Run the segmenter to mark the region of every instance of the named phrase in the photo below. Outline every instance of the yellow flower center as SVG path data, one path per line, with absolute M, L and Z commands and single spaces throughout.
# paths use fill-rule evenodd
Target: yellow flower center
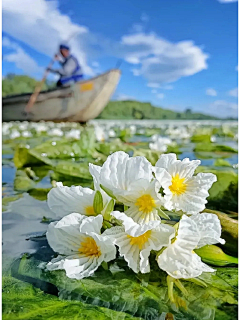
M 91 216 L 95 215 L 95 212 L 93 206 L 88 206 L 85 208 L 86 214 L 86 215 Z
M 142 247 L 143 249 L 143 246 L 148 240 L 151 235 L 151 230 L 148 231 L 141 235 L 137 237 L 133 237 L 129 235 L 126 236 L 131 239 L 130 241 L 130 245 L 137 245 L 141 251 Z
M 99 257 L 101 256 L 101 252 L 95 241 L 92 237 L 86 237 L 84 241 L 82 241 L 78 250 L 80 254 L 82 254 L 88 257 Z
M 172 184 L 169 188 L 172 193 L 177 195 L 181 195 L 181 194 L 185 193 L 187 185 L 186 184 L 185 182 L 184 184 L 185 178 L 181 178 L 180 179 L 179 174 L 178 174 L 173 177 L 172 178 Z
M 147 194 L 138 198 L 135 204 L 135 205 L 139 207 L 139 211 L 141 211 L 145 213 L 150 213 L 156 206 L 154 199 L 148 194 Z

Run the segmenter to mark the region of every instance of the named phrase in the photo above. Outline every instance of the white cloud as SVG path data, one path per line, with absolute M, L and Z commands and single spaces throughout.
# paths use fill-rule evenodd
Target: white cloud
M 163 89 L 168 90 L 173 90 L 173 86 L 171 85 L 167 85 L 163 87 Z
M 139 33 L 124 35 L 121 40 L 122 49 L 125 60 L 130 63 L 132 60 L 135 64 L 140 62 L 140 67 L 132 70 L 135 75 L 142 75 L 151 83 L 156 83 L 160 84 L 164 83 L 173 82 L 183 77 L 193 75 L 207 68 L 207 63 L 208 55 L 203 52 L 201 48 L 197 46 L 191 41 L 184 41 L 173 43 L 158 36 L 154 33 Z
M 136 23 L 132 25 L 131 31 L 135 33 L 136 31 L 136 33 L 143 32 L 144 28 L 144 26 L 142 24 Z
M 3 60 L 10 62 L 15 63 L 16 67 L 24 72 L 24 73 L 29 75 L 43 73 L 44 69 L 44 68 L 40 67 L 35 60 L 22 49 L 17 43 L 12 41 L 8 38 L 4 36 L 2 43 L 3 46 L 14 50 L 15 51 L 5 55 L 4 54 Z
M 146 22 L 149 21 L 149 16 L 147 14 L 143 13 L 142 12 L 141 18 L 140 18 L 142 22 Z
M 87 57 L 81 46 L 81 41 L 83 36 L 88 33 L 88 29 L 85 27 L 72 22 L 70 18 L 59 11 L 57 1 L 33 0 L 21 0 L 21 4 L 19 6 L 19 0 L 3 0 L 2 6 L 3 22 L 3 31 L 16 38 L 22 41 L 31 47 L 40 52 L 49 56 L 52 56 L 56 51 L 60 42 L 65 41 L 73 34 L 79 34 L 70 40 L 70 45 L 72 50 L 79 60 L 85 74 L 89 75 L 93 75 L 94 73 L 92 69 L 87 63 Z
M 206 95 L 213 96 L 217 96 L 217 91 L 216 90 L 212 88 L 208 88 L 206 91 Z
M 137 100 L 133 97 L 125 94 L 117 94 L 116 96 L 116 100 L 120 101 L 133 100 Z
M 155 96 L 159 99 L 163 99 L 165 95 L 162 93 L 160 93 Z
M 157 83 L 149 83 L 148 82 L 147 87 L 154 88 L 160 88 L 160 85 Z
M 3 37 L 2 42 L 2 46 L 5 47 L 13 49 L 17 49 L 19 47 L 18 44 L 12 41 L 7 37 Z
M 234 97 L 238 97 L 238 88 L 235 88 L 231 90 L 228 92 L 228 95 Z
M 230 102 L 223 100 L 216 100 L 218 101 L 214 101 L 210 106 L 210 107 L 216 116 L 221 117 L 237 117 L 238 113 L 238 105 L 239 104 Z
M 238 106 L 236 103 L 232 103 L 224 100 L 217 100 L 209 106 L 208 111 L 212 110 L 211 111 L 211 113 L 215 114 L 218 117 L 224 118 L 229 117 L 233 117 L 237 118 L 238 116 Z
M 151 92 L 153 93 L 157 93 L 157 90 L 156 89 L 152 89 Z
M 161 86 L 160 84 L 156 83 L 149 83 L 148 82 L 147 87 L 154 88 L 160 88 L 164 90 L 172 90 L 173 88 L 173 86 L 171 85 L 167 85 Z
M 98 68 L 99 67 L 99 63 L 97 61 L 93 61 L 92 64 L 93 67 Z
M 231 3 L 236 2 L 239 0 L 217 0 L 221 3 Z

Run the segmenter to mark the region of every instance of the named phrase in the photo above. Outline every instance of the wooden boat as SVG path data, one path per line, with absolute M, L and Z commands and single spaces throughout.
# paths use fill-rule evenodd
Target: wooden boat
M 24 111 L 26 105 L 32 93 L 4 97 L 2 101 L 2 121 L 22 121 L 26 120 L 31 121 L 38 121 L 43 120 L 48 121 L 56 121 L 85 122 L 98 116 L 106 105 L 114 92 L 119 81 L 121 72 L 117 69 L 113 69 L 98 76 L 85 81 L 78 82 L 67 87 L 57 88 L 52 90 L 40 92 L 37 100 L 31 110 L 31 113 L 27 114 Z

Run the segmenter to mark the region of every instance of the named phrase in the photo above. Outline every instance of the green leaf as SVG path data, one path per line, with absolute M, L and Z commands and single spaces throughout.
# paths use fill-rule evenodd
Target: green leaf
M 191 138 L 191 142 L 204 143 L 211 143 L 211 135 L 209 134 L 194 134 Z
M 122 142 L 120 139 L 116 139 L 112 141 L 107 143 L 106 142 L 102 143 L 98 143 L 96 146 L 96 150 L 101 153 L 107 156 L 117 151 L 120 151 L 129 152 L 134 150 L 134 147 Z
M 232 167 L 230 163 L 226 160 L 222 159 L 218 159 L 214 162 L 214 166 L 219 167 Z
M 28 175 L 25 171 L 21 170 L 17 170 L 14 181 L 14 190 L 16 191 L 25 192 L 23 191 L 28 191 L 34 188 L 36 183 L 31 179 L 30 179 Z
M 98 189 L 95 193 L 93 204 L 93 206 L 95 213 L 100 214 L 101 214 L 101 213 L 103 209 L 103 198 L 101 193 Z
M 142 320 L 139 318 L 134 317 L 123 312 L 114 311 L 110 309 L 91 305 L 83 302 L 77 301 L 59 300 L 55 295 L 46 294 L 39 289 L 35 288 L 30 284 L 11 277 L 3 277 L 2 288 L 2 320 L 38 320 L 42 319 L 61 320 L 69 319 L 82 320 L 134 320 Z
M 87 180 L 92 180 L 92 177 L 89 171 L 88 163 L 72 163 L 68 161 L 60 161 L 53 163 L 54 172 L 55 171 L 61 174 L 70 176 L 75 177 L 81 178 Z
M 105 307 L 115 310 L 120 310 L 133 316 L 151 320 L 158 319 L 163 312 L 172 312 L 176 320 L 196 320 L 209 319 L 209 314 L 215 314 L 217 319 L 232 320 L 237 313 L 237 278 L 237 268 L 218 268 L 216 274 L 208 273 L 203 280 L 201 277 L 200 280 L 208 284 L 207 289 L 189 281 L 183 281 L 184 288 L 188 294 L 187 297 L 176 288 L 173 293 L 175 298 L 179 301 L 186 302 L 187 310 L 181 309 L 181 312 L 176 311 L 166 299 L 167 290 L 166 273 L 162 271 L 158 268 L 156 262 L 152 267 L 152 271 L 143 283 L 139 277 L 127 268 L 125 263 L 121 259 L 116 261 L 119 271 L 112 273 L 110 271 L 99 268 L 92 277 L 82 279 L 81 281 L 67 278 L 64 271 L 59 270 L 50 272 L 38 267 L 43 263 L 33 257 L 24 256 L 19 263 L 15 265 L 14 269 L 19 271 L 14 275 L 42 285 L 43 286 L 47 284 L 57 287 L 61 299 L 76 300 L 97 304 L 100 307 Z M 46 257 L 46 254 L 40 252 L 36 255 Z M 228 302 L 228 312 L 224 307 Z M 123 267 L 126 272 L 121 272 Z
M 30 164 L 32 165 L 36 165 L 41 163 L 42 161 L 33 156 L 29 153 L 29 148 L 28 148 L 25 146 L 21 145 L 16 149 L 13 160 L 16 167 L 18 169 Z
M 223 145 L 217 145 L 209 143 L 197 143 L 193 151 L 196 152 L 213 152 L 232 153 L 236 153 L 239 152 L 235 149 L 231 147 Z
M 29 195 L 38 200 L 42 201 L 47 200 L 47 196 L 49 192 L 52 189 L 50 188 L 35 188 L 33 189 L 32 189 L 28 191 Z

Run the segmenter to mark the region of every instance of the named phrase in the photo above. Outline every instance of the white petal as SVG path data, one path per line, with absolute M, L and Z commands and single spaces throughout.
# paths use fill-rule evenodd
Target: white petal
M 108 188 L 114 192 L 120 190 L 128 190 L 130 184 L 134 181 L 141 179 L 145 179 L 151 182 L 152 176 L 152 167 L 149 161 L 148 161 L 143 157 L 135 157 L 129 158 L 129 155 L 121 151 L 114 153 L 108 157 L 106 161 L 103 165 L 101 170 L 100 177 L 101 184 L 107 188 Z
M 172 176 L 163 168 L 158 167 L 154 167 L 153 170 L 155 174 L 155 176 L 158 181 L 160 185 L 160 187 L 167 188 L 172 184 Z
M 182 161 L 178 160 L 177 159 L 175 154 L 162 154 L 156 164 L 156 167 L 164 168 L 171 176 L 176 176 L 174 175 L 178 174 L 180 178 L 188 178 L 192 177 L 196 168 L 201 162 L 200 160 L 193 160 L 191 161 L 187 158 L 183 159 Z
M 83 235 L 80 234 L 79 229 L 80 224 L 85 217 L 77 213 L 73 213 L 62 218 L 59 222 L 54 222 L 49 224 L 46 236 L 49 244 L 54 251 L 64 255 L 69 255 L 78 250 L 81 240 Z
M 129 235 L 134 236 L 132 237 L 137 237 L 154 228 L 160 225 L 161 221 L 150 221 L 150 222 L 146 224 L 140 225 L 134 222 L 132 218 L 128 217 L 125 213 L 117 211 L 113 211 L 112 214 L 115 218 L 122 221 L 125 229 L 125 232 Z
M 176 161 L 177 161 L 177 159 L 176 154 L 172 153 L 168 153 L 170 154 L 165 154 L 161 155 L 155 166 L 161 168 L 168 169 L 168 167 Z
M 94 184 L 95 191 L 96 190 L 100 190 L 100 177 L 101 167 L 93 164 L 91 163 L 89 163 L 89 171 L 93 178 Z
M 66 273 L 67 277 L 77 279 L 82 279 L 82 278 L 91 276 L 97 269 L 101 263 L 102 261 L 102 257 L 98 258 L 94 257 L 95 258 L 89 257 L 87 261 L 85 257 L 83 262 L 81 259 L 66 259 L 64 262 L 63 266 L 66 271 Z
M 197 225 L 201 237 L 197 246 L 199 248 L 204 247 L 202 246 L 208 245 L 215 244 L 219 242 L 224 245 L 225 241 L 225 240 L 221 238 L 221 226 L 219 218 L 215 214 L 203 213 L 202 214 L 198 214 L 190 217 Z
M 211 187 L 213 183 L 217 181 L 217 176 L 211 173 L 198 173 L 196 177 L 196 181 L 198 182 L 199 186 L 200 187 L 206 189 L 204 190 L 209 190 Z
M 149 258 L 148 260 L 151 250 L 152 249 L 148 248 L 143 250 L 140 253 L 140 260 L 139 264 L 140 264 L 139 268 L 142 274 L 143 273 L 149 273 L 150 271 L 150 265 Z
M 107 262 L 112 260 L 116 258 L 116 249 L 115 245 L 111 242 L 107 236 L 101 235 L 99 235 L 95 234 L 97 235 L 92 235 L 101 252 L 103 256 L 103 261 L 105 261 Z
M 95 217 L 88 217 L 82 221 L 81 225 L 80 226 L 80 233 L 84 233 L 90 235 L 92 234 L 90 233 L 100 234 L 100 229 L 101 231 L 103 220 L 103 216 L 101 215 L 99 215 Z
M 200 234 L 196 223 L 191 219 L 185 215 L 183 215 L 179 223 L 178 233 L 177 234 L 177 240 L 173 243 L 178 245 L 178 246 L 190 251 L 196 248 L 200 239 Z
M 65 256 L 58 256 L 58 257 L 51 260 L 52 261 L 48 263 L 47 266 L 46 266 L 49 271 L 58 270 L 63 269 L 64 257 Z
M 55 213 L 57 218 L 61 218 L 66 215 L 70 213 L 77 212 L 81 214 L 85 214 L 85 207 L 93 205 L 93 201 L 95 192 L 88 188 L 83 188 L 80 186 L 73 186 L 71 187 L 63 186 L 62 183 L 57 183 L 57 188 L 52 188 L 48 194 L 48 205 L 51 210 Z
M 137 223 L 139 224 L 143 224 L 143 225 L 151 221 L 154 221 L 161 220 L 156 209 L 153 209 L 152 212 L 148 213 L 144 213 L 140 211 L 139 211 L 138 207 L 134 206 L 132 206 L 128 209 L 127 209 L 125 213 L 130 217 Z
M 165 271 L 170 275 L 175 278 L 185 278 L 185 279 L 198 277 L 203 272 L 214 272 L 215 270 L 211 268 L 202 262 L 199 256 L 193 252 L 179 246 L 175 243 L 174 243 L 164 250 L 162 254 L 158 257 L 157 261 L 160 268 Z

